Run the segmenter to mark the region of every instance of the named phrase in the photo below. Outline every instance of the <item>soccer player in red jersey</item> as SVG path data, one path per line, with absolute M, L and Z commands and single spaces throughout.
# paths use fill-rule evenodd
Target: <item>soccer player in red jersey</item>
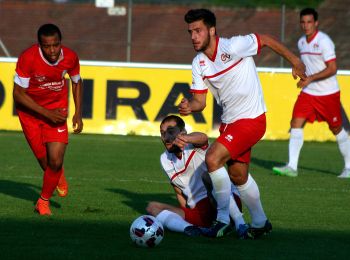
M 38 42 L 27 49 L 20 55 L 17 62 L 14 83 L 13 95 L 18 115 L 25 137 L 40 165 L 44 172 L 43 183 L 41 194 L 36 204 L 35 209 L 40 215 L 51 215 L 51 211 L 49 205 L 49 200 L 56 188 L 59 196 L 66 197 L 68 190 L 68 185 L 65 178 L 63 164 L 66 147 L 68 143 L 68 130 L 67 126 L 68 106 L 68 85 L 65 76 L 67 72 L 72 82 L 72 89 L 75 108 L 75 112 L 72 118 L 74 133 L 79 133 L 83 130 L 82 111 L 82 81 L 80 77 L 80 70 L 79 59 L 75 52 L 61 44 L 62 37 L 59 28 L 53 24 L 44 24 L 39 29 L 37 34 Z

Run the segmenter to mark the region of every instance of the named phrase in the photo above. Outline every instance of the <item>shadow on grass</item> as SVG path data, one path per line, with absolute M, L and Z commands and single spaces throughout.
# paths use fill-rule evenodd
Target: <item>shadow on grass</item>
M 286 164 L 286 162 L 275 161 L 271 160 L 265 160 L 254 157 L 251 158 L 251 163 L 255 164 L 255 165 L 263 168 L 272 172 L 272 168 L 276 166 L 282 166 Z M 318 166 L 316 165 L 315 164 L 316 167 L 314 168 L 302 166 L 299 166 L 298 171 L 304 171 L 302 170 L 309 171 L 313 171 L 327 174 L 332 175 L 336 175 L 340 173 L 340 172 L 325 170 L 326 169 L 321 169 L 315 168 Z
M 28 183 L 11 181 L 7 180 L 0 180 L 0 193 L 17 198 L 24 200 L 31 201 L 32 201 L 34 205 L 40 195 L 41 187 Z M 61 206 L 60 204 L 53 201 L 50 201 L 50 205 L 56 208 L 60 208 Z
M 43 259 L 48 257 L 52 259 L 118 259 L 122 258 L 127 259 L 232 259 L 348 259 L 348 246 L 350 242 L 350 231 L 343 232 L 337 231 L 311 230 L 293 230 L 286 228 L 275 228 L 272 233 L 258 240 L 239 240 L 233 235 L 217 239 L 212 239 L 203 237 L 193 238 L 170 232 L 166 232 L 164 238 L 159 247 L 152 249 L 139 248 L 132 244 L 129 238 L 129 223 L 122 223 L 115 221 L 92 221 L 81 219 L 77 220 L 61 219 L 53 219 L 49 220 L 40 218 L 40 220 L 26 220 L 20 221 L 12 219 L 0 219 L 0 251 L 1 259 Z
M 121 189 L 115 188 L 111 188 L 113 189 L 105 189 L 108 191 L 119 194 L 124 196 L 126 198 L 121 200 L 125 205 L 141 214 L 145 214 L 146 213 L 146 209 L 148 202 L 153 201 L 158 201 L 164 203 L 170 204 L 175 206 L 179 205 L 175 197 L 175 196 L 176 195 L 163 193 L 164 194 L 158 193 L 151 193 L 153 194 L 142 193 L 132 192 L 128 190 Z

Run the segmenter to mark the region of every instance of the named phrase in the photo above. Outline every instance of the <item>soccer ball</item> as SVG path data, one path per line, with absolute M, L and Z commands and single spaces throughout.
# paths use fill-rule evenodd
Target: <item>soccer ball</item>
M 137 245 L 143 247 L 149 247 L 151 248 L 157 246 L 162 240 L 164 236 L 164 230 L 163 226 L 155 217 L 148 215 L 143 215 L 134 220 L 130 228 L 130 236 L 133 242 Z

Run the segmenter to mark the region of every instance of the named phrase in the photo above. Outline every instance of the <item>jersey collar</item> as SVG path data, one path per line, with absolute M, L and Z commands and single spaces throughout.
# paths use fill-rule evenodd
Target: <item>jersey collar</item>
M 216 36 L 216 43 L 214 52 L 212 56 L 213 57 L 207 57 L 213 62 L 215 62 L 215 60 L 217 53 L 218 48 L 219 38 L 220 37 Z
M 62 47 L 61 50 L 60 55 L 57 61 L 54 63 L 53 64 L 47 61 L 43 54 L 41 49 L 39 45 L 38 47 L 39 51 L 39 53 L 43 61 L 50 66 L 54 66 L 58 65 L 58 63 L 64 59 L 63 51 Z
M 316 30 L 314 34 L 310 39 L 309 41 L 307 38 L 306 36 L 306 40 L 308 44 L 312 42 L 314 40 L 318 33 L 318 30 Z

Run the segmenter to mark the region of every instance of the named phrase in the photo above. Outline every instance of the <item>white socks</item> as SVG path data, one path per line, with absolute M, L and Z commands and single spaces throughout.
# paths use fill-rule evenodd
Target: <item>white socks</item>
M 231 193 L 231 182 L 228 174 L 225 168 L 223 167 L 221 168 L 220 168 L 215 171 L 209 173 L 209 175 L 211 179 L 213 187 L 213 189 L 212 193 L 217 203 L 217 220 L 226 224 L 230 223 L 229 213 L 229 209 Z
M 350 142 L 349 137 L 347 133 L 343 128 L 336 136 L 336 138 L 338 145 L 340 151 L 344 158 L 345 166 L 346 169 L 350 169 Z
M 186 221 L 179 215 L 174 212 L 167 210 L 162 210 L 156 217 L 157 221 L 158 220 L 162 223 L 163 227 L 175 232 L 184 232 L 184 230 L 187 226 L 191 226 L 193 224 L 191 224 Z
M 303 129 L 301 128 L 292 128 L 290 132 L 289 147 L 289 160 L 288 167 L 289 165 L 292 169 L 297 170 L 299 157 L 301 149 L 303 145 Z
M 260 199 L 260 193 L 257 185 L 255 181 L 251 176 L 249 173 L 248 178 L 248 179 L 246 183 L 242 185 L 237 185 L 238 190 L 239 190 L 242 202 L 246 205 L 250 213 L 252 222 L 252 227 L 263 227 L 267 219 L 267 218 L 262 207 L 262 205 Z
M 230 204 L 229 208 L 230 216 L 234 221 L 236 229 L 238 229 L 241 224 L 245 224 L 245 222 L 243 218 L 243 214 L 240 211 L 232 195 L 231 197 L 230 195 Z

